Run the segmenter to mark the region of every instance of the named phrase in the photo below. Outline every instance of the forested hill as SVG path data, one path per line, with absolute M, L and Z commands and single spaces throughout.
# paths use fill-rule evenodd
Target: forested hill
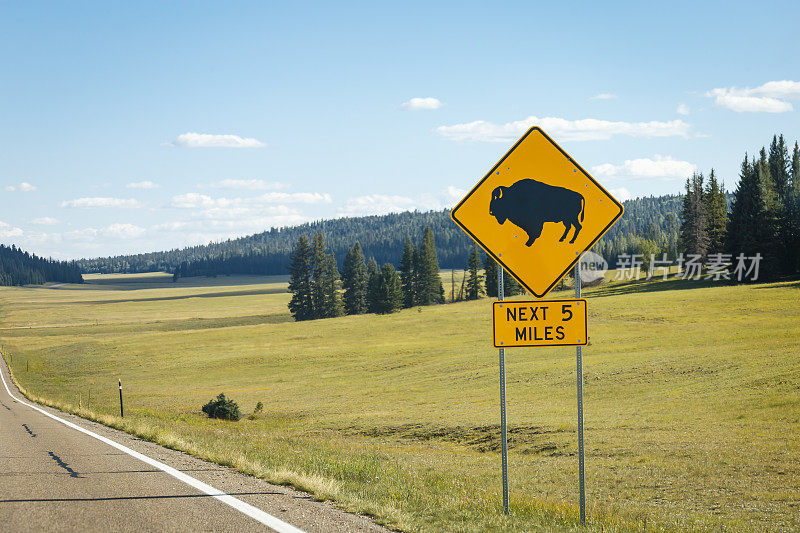
M 84 272 L 122 272 L 173 271 L 183 263 L 188 264 L 182 269 L 185 275 L 266 274 L 286 274 L 291 250 L 300 235 L 312 235 L 318 232 L 323 232 L 327 247 L 334 252 L 340 267 L 348 249 L 358 240 L 366 257 L 374 257 L 379 264 L 387 262 L 398 264 L 406 237 L 419 241 L 426 226 L 430 226 L 434 232 L 439 263 L 442 268 L 464 268 L 472 242 L 450 219 L 448 210 L 424 212 L 407 212 L 395 214 L 326 220 L 285 228 L 275 229 L 249 236 L 217 243 L 162 252 L 82 260 L 78 262 Z M 611 261 L 620 253 L 638 253 L 643 238 L 656 244 L 659 249 L 672 254 L 675 249 L 680 218 L 681 195 L 668 195 L 629 200 L 624 203 L 626 211 L 623 217 L 594 249 Z
M 41 258 L 23 251 L 15 246 L 8 247 L 0 244 L 0 285 L 5 286 L 17 285 L 40 284 L 47 282 L 78 283 L 83 282 L 79 266 L 74 262 L 64 262 Z

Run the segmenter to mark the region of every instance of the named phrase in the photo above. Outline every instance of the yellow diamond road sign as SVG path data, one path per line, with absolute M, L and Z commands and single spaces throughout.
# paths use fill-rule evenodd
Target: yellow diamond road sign
M 451 218 L 531 293 L 538 298 L 544 297 L 555 285 L 613 224 L 623 214 L 623 206 L 538 127 L 532 127 L 451 212 Z

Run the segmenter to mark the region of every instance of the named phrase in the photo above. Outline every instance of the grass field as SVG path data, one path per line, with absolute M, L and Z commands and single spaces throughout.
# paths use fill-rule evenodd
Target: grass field
M 167 275 L 132 276 L 87 276 L 87 285 L 0 289 L 0 338 L 17 380 L 31 395 L 165 444 L 280 483 L 289 483 L 399 529 L 451 531 L 577 529 L 577 490 L 575 360 L 574 348 L 508 350 L 508 406 L 512 516 L 503 517 L 500 495 L 497 351 L 490 346 L 490 300 L 406 310 L 389 316 L 369 315 L 296 323 L 288 316 L 285 278 L 184 279 L 174 284 Z M 613 283 L 583 291 L 589 300 L 590 344 L 584 351 L 587 494 L 591 530 L 800 530 L 800 282 L 739 286 L 672 280 Z M 235 423 L 207 420 L 199 408 L 220 391 L 228 394 L 249 414 L 258 400 L 266 407 L 261 415 Z M 126 419 L 118 419 L 117 377 L 124 381 Z M 451 273 L 442 273 L 448 295 Z

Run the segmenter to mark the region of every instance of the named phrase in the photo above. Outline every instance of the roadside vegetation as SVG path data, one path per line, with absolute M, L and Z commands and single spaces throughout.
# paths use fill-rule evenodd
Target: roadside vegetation
M 507 353 L 511 505 L 512 517 L 503 516 L 500 496 L 497 355 L 489 340 L 490 299 L 485 298 L 444 306 L 416 307 L 388 315 L 355 315 L 296 323 L 288 312 L 287 278 L 189 278 L 173 283 L 170 275 L 88 276 L 85 285 L 0 289 L 0 339 L 16 379 L 32 397 L 152 440 L 278 483 L 287 483 L 401 530 L 456 531 L 578 529 L 574 350 L 566 348 L 514 349 Z M 800 281 L 738 286 L 675 278 L 609 283 L 586 289 L 591 323 L 590 345 L 584 350 L 587 475 L 590 530 L 791 530 L 800 528 L 800 346 L 800 311 L 796 306 Z M 221 392 L 236 399 L 244 416 L 237 423 L 209 418 L 198 407 Z M 118 417 L 117 378 L 125 383 L 125 420 Z M 464 272 L 452 272 L 453 286 L 460 285 Z M 450 270 L 441 277 L 449 290 Z
M 216 398 L 211 400 L 202 407 L 202 412 L 206 413 L 209 418 L 213 418 L 232 421 L 236 421 L 240 420 L 242 416 L 237 403 L 230 399 L 226 398 L 224 393 L 220 393 Z

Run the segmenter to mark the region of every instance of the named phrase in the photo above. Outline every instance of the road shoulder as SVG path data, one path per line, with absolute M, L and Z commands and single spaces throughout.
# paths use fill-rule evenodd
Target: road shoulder
M 237 498 L 307 532 L 355 531 L 374 532 L 386 532 L 390 530 L 378 525 L 368 517 L 349 513 L 337 508 L 332 502 L 316 502 L 309 494 L 287 487 L 273 484 L 226 467 L 197 458 L 183 452 L 169 449 L 113 428 L 34 402 L 21 393 L 12 378 L 5 362 L 0 356 L 0 364 L 11 392 L 17 397 L 67 421 L 163 463 L 228 494 L 235 494 Z

